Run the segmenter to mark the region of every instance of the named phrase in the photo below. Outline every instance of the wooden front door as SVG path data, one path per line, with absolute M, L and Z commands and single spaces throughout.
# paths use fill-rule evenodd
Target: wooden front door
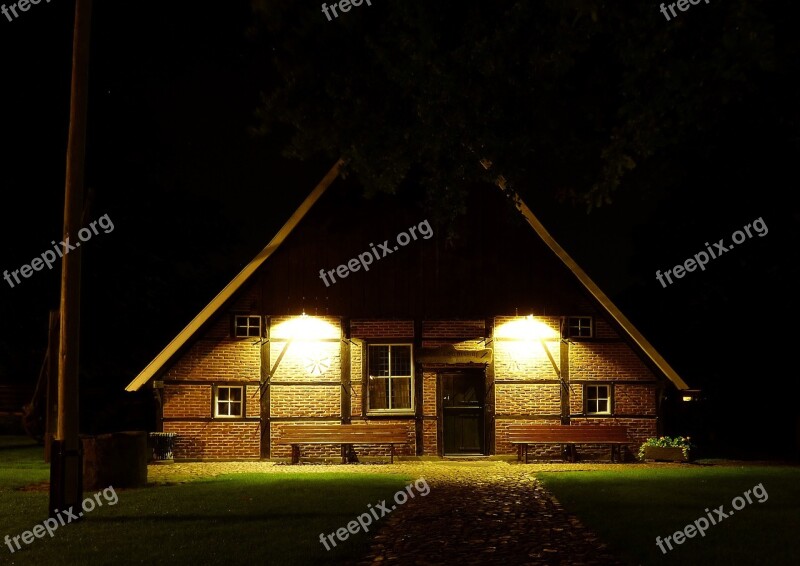
M 484 389 L 485 377 L 483 371 L 473 371 L 466 370 L 443 373 L 440 374 L 439 392 L 442 411 L 442 434 L 444 455 L 472 454 L 471 455 L 485 454 L 484 403 Z

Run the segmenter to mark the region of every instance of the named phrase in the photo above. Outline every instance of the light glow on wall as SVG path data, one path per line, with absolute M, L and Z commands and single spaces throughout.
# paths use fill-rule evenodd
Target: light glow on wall
M 303 366 L 307 374 L 313 376 L 321 376 L 327 371 L 331 364 L 334 356 L 340 346 L 341 332 L 339 328 L 324 320 L 313 316 L 303 314 L 283 321 L 270 328 L 270 339 L 292 340 L 286 354 Z
M 559 333 L 554 329 L 532 315 L 526 317 L 520 317 L 497 326 L 494 335 L 496 341 L 495 349 L 501 349 L 509 354 L 512 360 L 519 366 L 547 357 L 544 349 L 545 345 L 541 342 L 560 339 Z

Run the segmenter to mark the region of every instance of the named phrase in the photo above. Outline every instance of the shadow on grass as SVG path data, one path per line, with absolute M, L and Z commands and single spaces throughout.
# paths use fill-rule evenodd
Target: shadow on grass
M 318 474 L 233 474 L 176 485 L 119 490 L 117 505 L 105 505 L 85 514 L 83 520 L 62 526 L 52 539 L 38 540 L 14 554 L 14 564 L 139 564 L 143 563 L 212 564 L 330 564 L 355 563 L 367 552 L 374 529 L 351 536 L 329 552 L 319 542 L 320 535 L 335 532 L 367 510 L 367 505 L 390 498 L 411 479 L 398 475 L 370 474 L 322 473 Z M 43 521 L 46 516 L 47 493 L 5 492 L 12 497 L 0 503 L 0 520 L 9 534 L 18 535 Z

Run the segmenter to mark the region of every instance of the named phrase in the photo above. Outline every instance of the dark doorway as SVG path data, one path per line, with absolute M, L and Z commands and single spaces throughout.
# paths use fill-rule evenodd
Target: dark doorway
M 442 410 L 442 431 L 444 455 L 484 455 L 484 387 L 485 377 L 483 371 L 461 371 L 440 374 L 440 395 Z

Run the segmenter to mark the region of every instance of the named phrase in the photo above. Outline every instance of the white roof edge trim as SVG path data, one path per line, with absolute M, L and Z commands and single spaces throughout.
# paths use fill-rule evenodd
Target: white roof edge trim
M 127 386 L 125 390 L 130 392 L 137 391 L 162 369 L 205 323 L 210 320 L 235 292 L 240 289 L 255 272 L 279 247 L 336 178 L 345 162 L 341 158 L 333 166 L 262 251 L 230 281 L 195 317 Z
M 505 182 L 497 182 L 498 186 L 501 190 L 512 198 L 513 203 L 529 224 L 544 242 L 561 260 L 608 313 L 623 329 L 644 353 L 679 390 L 691 389 L 688 385 L 669 364 L 613 302 L 594 282 L 557 242 L 528 207 L 518 194 L 505 186 Z

